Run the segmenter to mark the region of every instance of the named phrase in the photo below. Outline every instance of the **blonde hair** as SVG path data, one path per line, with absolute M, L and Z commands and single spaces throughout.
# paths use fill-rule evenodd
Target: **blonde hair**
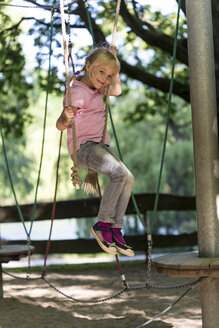
M 76 72 L 75 72 L 72 77 L 71 75 L 70 82 L 77 76 L 82 72 L 86 70 L 86 64 L 89 62 L 91 64 L 89 72 L 89 76 L 93 75 L 92 74 L 92 69 L 96 66 L 100 67 L 103 66 L 110 66 L 113 68 L 115 76 L 120 70 L 120 63 L 118 59 L 109 48 L 104 47 L 100 47 L 93 50 L 86 58 L 86 62 L 82 69 Z
M 88 62 L 91 64 L 90 69 L 90 74 L 92 74 L 92 68 L 96 66 L 100 67 L 103 66 L 110 66 L 113 68 L 115 76 L 120 70 L 120 64 L 118 58 L 113 53 L 110 49 L 102 47 L 100 48 L 94 49 L 86 58 L 86 63 Z

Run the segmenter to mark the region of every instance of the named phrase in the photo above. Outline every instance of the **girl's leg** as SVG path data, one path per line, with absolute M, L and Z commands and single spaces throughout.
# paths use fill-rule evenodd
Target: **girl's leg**
M 127 208 L 128 204 L 130 198 L 134 183 L 134 178 L 130 171 L 126 168 L 127 171 L 126 180 L 121 193 L 117 202 L 116 208 L 115 212 L 116 212 L 114 224 L 113 222 L 112 226 L 114 228 L 121 228 L 123 227 L 124 215 Z
M 92 142 L 88 142 L 82 146 L 78 152 L 78 161 L 80 166 L 87 167 L 108 176 L 110 180 L 105 190 L 100 206 L 98 217 L 98 226 L 108 229 L 110 225 L 114 228 L 112 232 L 116 234 L 115 238 L 121 243 L 125 244 L 121 234 L 119 233 L 123 225 L 123 219 L 134 183 L 134 179 L 131 173 L 125 166 L 110 150 L 106 145 L 98 144 Z M 101 235 L 105 237 L 104 240 L 108 242 L 112 242 L 111 235 L 109 240 L 109 231 L 104 231 Z M 134 255 L 133 251 L 127 252 L 126 248 L 126 255 Z M 96 224 L 94 228 L 97 228 Z
M 99 210 L 98 217 L 99 221 L 110 223 L 117 227 L 122 227 L 123 223 L 123 217 L 127 206 L 134 181 L 133 177 L 129 171 L 125 166 L 110 150 L 106 145 L 99 144 L 93 142 L 89 142 L 81 146 L 78 152 L 78 161 L 80 166 L 85 167 L 91 168 L 95 171 L 108 176 L 110 180 L 107 186 L 103 195 Z

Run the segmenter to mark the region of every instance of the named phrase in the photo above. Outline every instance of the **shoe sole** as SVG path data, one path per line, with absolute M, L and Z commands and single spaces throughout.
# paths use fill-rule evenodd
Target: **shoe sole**
M 120 248 L 120 247 L 116 245 L 116 247 L 117 251 L 127 256 L 133 257 L 135 255 L 134 251 L 130 250 L 126 250 L 122 248 Z
M 96 233 L 93 228 L 91 228 L 91 232 L 95 238 L 100 247 L 107 253 L 111 255 L 115 255 L 117 254 L 116 247 L 115 250 L 106 247 L 101 241 Z

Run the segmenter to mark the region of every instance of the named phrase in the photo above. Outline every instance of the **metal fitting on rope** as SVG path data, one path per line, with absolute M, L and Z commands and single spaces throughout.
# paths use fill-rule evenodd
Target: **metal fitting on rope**
M 147 274 L 146 289 L 147 287 L 150 283 L 151 277 L 151 266 L 152 260 L 151 262 L 152 246 L 152 235 L 150 234 L 147 235 L 148 247 L 148 257 Z
M 27 240 L 27 249 L 28 265 L 28 269 L 26 277 L 27 281 L 28 280 L 30 279 L 31 269 L 31 244 L 30 235 L 28 235 Z
M 153 235 L 149 234 L 147 236 L 148 243 L 152 243 L 152 236 Z
M 31 244 L 30 235 L 28 233 L 27 240 L 27 245 L 30 246 Z
M 127 282 L 124 274 L 121 275 L 121 280 L 123 284 L 124 288 L 127 288 L 125 289 L 129 290 L 129 286 Z

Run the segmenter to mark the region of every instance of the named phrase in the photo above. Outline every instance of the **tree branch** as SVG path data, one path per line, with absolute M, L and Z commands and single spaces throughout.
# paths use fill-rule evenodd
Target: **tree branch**
M 124 0 L 121 0 L 121 6 L 120 13 L 123 19 L 136 35 L 137 35 L 144 41 L 152 46 L 157 47 L 168 53 L 172 56 L 174 40 L 169 36 L 165 34 L 158 32 L 154 32 L 150 30 L 147 30 L 142 28 L 142 24 L 139 23 L 135 16 L 131 15 L 127 7 Z M 187 65 L 188 65 L 188 61 L 187 48 L 181 44 L 177 47 L 177 52 L 176 57 L 179 61 Z
M 135 16 L 139 23 L 142 27 L 145 25 L 152 31 L 154 32 L 156 31 L 155 28 L 147 21 L 145 19 L 143 23 L 139 17 L 139 13 L 138 15 L 137 9 L 136 0 L 132 0 L 133 9 L 134 9 Z
M 135 66 L 133 66 L 122 60 L 120 60 L 121 64 L 121 72 L 126 74 L 130 77 L 134 79 L 138 80 L 149 86 L 157 89 L 166 93 L 170 92 L 169 91 L 170 80 L 166 78 L 162 78 L 156 77 L 156 76 L 146 72 L 139 68 Z M 189 87 L 175 80 L 174 82 L 173 89 L 173 93 L 188 102 L 190 101 L 190 94 Z
M 91 23 L 93 31 L 93 36 L 96 44 L 106 43 L 105 35 L 104 34 L 100 28 L 96 23 L 94 19 L 93 19 L 90 14 Z M 90 33 L 92 35 L 91 31 L 90 31 L 88 19 L 84 1 L 82 0 L 78 0 L 77 3 L 78 3 L 78 7 L 77 8 L 74 12 L 75 14 L 77 13 L 83 22 L 84 22 L 85 26 Z
M 121 72 L 125 74 L 132 79 L 136 79 L 149 86 L 158 89 L 168 94 L 169 90 L 170 79 L 159 78 L 154 75 L 148 73 L 139 67 L 133 66 L 129 64 L 123 60 L 121 60 Z M 74 27 L 79 28 L 87 28 L 89 31 L 89 24 L 86 9 L 83 0 L 77 0 L 77 8 L 70 13 L 79 16 L 83 25 L 75 24 L 74 23 Z M 169 37 L 163 34 L 163 35 L 146 30 L 144 30 L 139 24 L 136 28 L 136 33 L 138 33 L 138 29 L 141 33 L 145 32 L 142 36 L 145 40 L 145 35 L 149 36 L 152 44 L 155 45 L 155 40 L 159 41 L 161 37 L 163 44 L 168 38 L 169 45 L 171 42 L 171 54 L 172 52 L 173 40 Z M 189 87 L 177 81 L 174 81 L 173 92 L 175 94 L 187 101 L 189 101 Z M 100 27 L 96 24 L 95 20 L 91 16 L 91 22 L 94 34 L 96 44 L 100 44 L 107 43 L 105 37 L 105 36 Z M 127 12 L 128 17 L 131 21 L 131 23 L 135 25 L 134 23 L 136 18 L 128 12 L 123 0 L 123 10 L 122 8 L 123 15 Z M 44 25 L 48 24 L 34 18 L 38 22 Z M 36 4 L 35 0 L 26 0 L 29 2 Z M 26 17 L 22 19 L 27 19 Z M 184 51 L 186 49 L 183 47 Z

